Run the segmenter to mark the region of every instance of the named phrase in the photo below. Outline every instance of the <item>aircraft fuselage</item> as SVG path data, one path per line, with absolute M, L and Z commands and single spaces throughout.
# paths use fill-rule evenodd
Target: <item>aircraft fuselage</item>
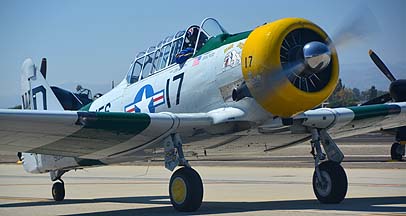
M 162 112 L 185 113 L 194 113 L 205 112 L 224 107 L 237 107 L 249 113 L 256 113 L 254 119 L 250 116 L 250 121 L 258 121 L 265 116 L 269 116 L 269 113 L 264 110 L 251 98 L 245 98 L 237 102 L 233 101 L 231 97 L 233 89 L 243 82 L 243 78 L 241 70 L 241 54 L 245 39 L 225 45 L 221 47 L 189 59 L 182 65 L 174 64 L 166 68 L 136 82 L 131 84 L 125 79 L 114 89 L 93 102 L 88 111 L 113 112 L 136 112 L 149 113 Z

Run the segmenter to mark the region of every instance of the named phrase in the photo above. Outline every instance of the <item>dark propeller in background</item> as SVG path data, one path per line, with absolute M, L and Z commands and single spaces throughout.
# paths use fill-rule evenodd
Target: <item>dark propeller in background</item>
M 372 60 L 384 75 L 388 78 L 391 83 L 389 87 L 389 93 L 380 96 L 370 100 L 360 105 L 362 106 L 367 105 L 380 104 L 385 103 L 391 101 L 398 102 L 402 102 L 406 101 L 406 80 L 404 79 L 396 79 L 385 64 L 384 63 L 378 56 L 376 53 L 371 50 L 369 50 L 369 55 Z
M 380 96 L 361 104 L 361 106 L 365 105 L 382 104 L 390 101 L 397 102 L 406 102 L 406 79 L 396 79 L 387 67 L 379 57 L 376 53 L 369 49 L 369 55 L 373 61 L 382 72 L 390 81 L 391 83 L 389 87 L 389 93 Z M 401 161 L 405 154 L 406 132 L 406 127 L 400 127 L 396 129 L 396 136 L 395 141 L 392 145 L 391 150 L 391 159 Z

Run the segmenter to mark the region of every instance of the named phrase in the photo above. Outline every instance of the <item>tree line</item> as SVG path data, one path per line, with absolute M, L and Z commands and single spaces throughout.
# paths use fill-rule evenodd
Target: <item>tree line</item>
M 368 89 L 363 91 L 357 88 L 347 88 L 344 84 L 343 86 L 342 81 L 340 78 L 339 81 L 333 93 L 329 98 L 327 101 L 328 102 L 327 107 L 335 108 L 336 107 L 351 106 L 355 106 L 364 102 L 365 102 L 382 95 L 387 93 L 389 92 L 385 91 L 377 90 L 375 86 L 370 86 L 372 87 Z

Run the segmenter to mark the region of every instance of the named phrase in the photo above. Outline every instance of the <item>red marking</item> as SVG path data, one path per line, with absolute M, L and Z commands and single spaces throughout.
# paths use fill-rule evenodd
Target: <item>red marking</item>
M 195 58 L 193 62 L 192 66 L 195 66 L 199 64 L 200 62 L 200 60 L 201 56 L 200 56 L 196 58 Z
M 134 107 L 130 109 L 125 112 L 134 112 L 135 108 Z
M 162 95 L 158 97 L 153 99 L 154 103 L 155 102 L 159 100 L 163 99 L 163 95 Z

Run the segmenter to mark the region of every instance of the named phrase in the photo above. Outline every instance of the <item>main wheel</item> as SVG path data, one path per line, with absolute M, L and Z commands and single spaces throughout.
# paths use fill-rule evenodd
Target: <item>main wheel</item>
M 172 204 L 175 209 L 182 212 L 189 212 L 196 211 L 201 205 L 203 197 L 203 186 L 202 181 L 198 173 L 194 169 L 186 167 L 182 167 L 174 172 L 170 180 L 169 186 L 169 190 L 170 198 Z
M 313 175 L 313 189 L 316 196 L 318 200 L 322 203 L 340 203 L 345 197 L 347 192 L 348 184 L 346 173 L 340 164 L 336 162 L 331 161 L 327 161 L 322 163 L 318 166 L 321 177 L 321 182 L 319 179 L 315 171 Z
M 64 184 L 60 182 L 57 182 L 53 184 L 52 191 L 52 195 L 55 201 L 60 201 L 64 200 L 65 194 Z
M 396 142 L 392 144 L 391 149 L 391 159 L 394 160 L 401 161 L 404 153 L 403 150 L 403 146 L 399 143 Z

